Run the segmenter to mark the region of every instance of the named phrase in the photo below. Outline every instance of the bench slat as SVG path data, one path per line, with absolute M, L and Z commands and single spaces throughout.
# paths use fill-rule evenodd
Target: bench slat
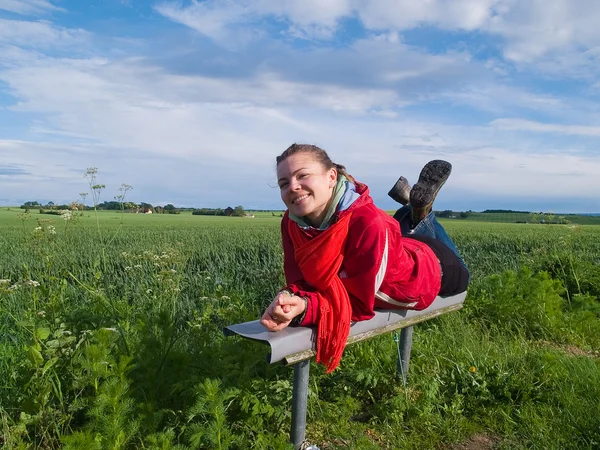
M 274 332 L 267 331 L 258 320 L 247 322 L 228 326 L 223 330 L 226 335 L 239 335 L 271 346 L 271 353 L 267 361 L 273 363 L 282 361 L 286 364 L 293 364 L 314 356 L 314 328 L 304 327 L 288 327 L 282 331 Z M 422 311 L 406 310 L 391 310 L 377 311 L 372 319 L 366 321 L 356 322 L 351 325 L 350 335 L 348 339 L 347 345 L 357 342 L 385 333 L 412 325 L 461 308 L 466 296 L 466 292 L 450 297 L 437 297 L 430 307 Z

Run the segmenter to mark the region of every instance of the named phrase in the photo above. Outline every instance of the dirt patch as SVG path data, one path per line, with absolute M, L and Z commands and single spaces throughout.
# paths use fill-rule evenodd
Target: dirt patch
M 484 433 L 480 433 L 472 436 L 464 442 L 444 447 L 445 450 L 493 450 L 500 439 L 496 436 L 492 436 Z
M 584 356 L 592 358 L 596 358 L 600 357 L 600 351 L 587 351 L 573 345 L 564 344 L 560 344 L 544 340 L 539 342 L 541 346 L 550 347 L 554 349 L 559 350 L 569 355 L 578 356 Z

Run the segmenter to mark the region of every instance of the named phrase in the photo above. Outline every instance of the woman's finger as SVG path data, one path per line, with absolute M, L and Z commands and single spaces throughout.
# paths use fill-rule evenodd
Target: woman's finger
M 279 324 L 279 322 L 273 319 L 271 315 L 267 313 L 265 313 L 261 319 L 260 322 L 264 327 L 271 331 L 276 331 L 277 328 Z
M 263 317 L 260 322 L 262 325 L 270 331 L 279 331 L 285 328 L 289 325 L 290 321 L 285 321 L 281 322 L 277 320 L 274 320 L 271 316 L 263 315 Z
M 276 306 L 271 313 L 274 318 L 280 322 L 285 321 L 291 321 L 298 313 L 297 309 L 290 305 L 282 306 Z

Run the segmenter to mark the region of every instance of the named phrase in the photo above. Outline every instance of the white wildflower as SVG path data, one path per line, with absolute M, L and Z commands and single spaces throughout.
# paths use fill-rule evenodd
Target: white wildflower
M 155 268 L 156 267 L 160 267 L 160 264 L 156 263 L 154 263 Z
M 63 220 L 68 221 L 72 219 L 72 215 L 71 211 L 67 210 L 62 210 L 61 213 L 60 213 L 63 219 Z
M 112 327 L 104 327 L 106 328 L 101 328 L 104 330 L 113 332 L 117 332 L 117 329 Z
M 40 232 L 42 231 L 42 227 L 41 226 L 37 226 L 36 228 L 35 226 L 34 232 Z
M 121 255 L 123 257 L 127 257 L 130 255 L 126 252 L 122 252 Z
M 0 279 L 0 285 L 4 284 L 8 284 L 12 281 L 9 279 Z
M 18 289 L 19 285 L 20 284 L 16 283 L 12 285 L 7 289 L 11 290 L 15 290 Z
M 162 253 L 164 254 L 161 254 L 160 258 L 163 259 L 168 259 L 170 256 L 164 252 Z
M 142 269 L 142 265 L 138 264 L 137 264 L 133 266 L 135 267 L 134 268 L 138 269 Z
M 170 269 L 170 272 L 174 274 L 175 273 L 176 273 L 178 272 L 174 269 Z
M 222 296 L 221 299 L 226 300 L 230 300 L 230 297 L 228 296 Z
M 38 316 L 43 318 L 44 317 L 45 317 L 46 312 L 43 310 L 39 311 L 37 313 Z
M 64 335 L 68 336 L 72 335 L 72 332 L 68 330 L 64 330 L 63 333 Z
M 54 226 L 50 225 L 47 228 L 48 233 L 52 235 L 55 235 L 56 234 L 56 230 Z
M 146 292 L 146 294 L 151 294 L 152 293 L 152 289 L 148 289 L 144 292 Z
M 159 260 L 160 258 L 160 256 L 158 255 L 153 255 L 153 259 L 155 260 Z
M 125 271 L 129 271 L 133 269 L 131 268 L 133 267 L 127 266 L 125 267 Z
M 39 286 L 40 284 L 39 282 L 32 280 L 28 280 L 24 282 L 24 284 L 35 287 Z

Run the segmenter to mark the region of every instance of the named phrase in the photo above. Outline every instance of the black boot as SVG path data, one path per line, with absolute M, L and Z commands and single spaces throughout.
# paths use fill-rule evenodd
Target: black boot
M 403 205 L 407 205 L 410 201 L 410 197 L 411 187 L 407 179 L 401 176 L 392 188 L 388 193 L 388 195 L 397 202 Z
M 418 182 L 412 188 L 410 192 L 410 201 L 413 226 L 414 227 L 431 212 L 433 203 L 437 194 L 450 175 L 452 168 L 451 163 L 441 160 L 434 160 L 427 163 L 421 171 Z

